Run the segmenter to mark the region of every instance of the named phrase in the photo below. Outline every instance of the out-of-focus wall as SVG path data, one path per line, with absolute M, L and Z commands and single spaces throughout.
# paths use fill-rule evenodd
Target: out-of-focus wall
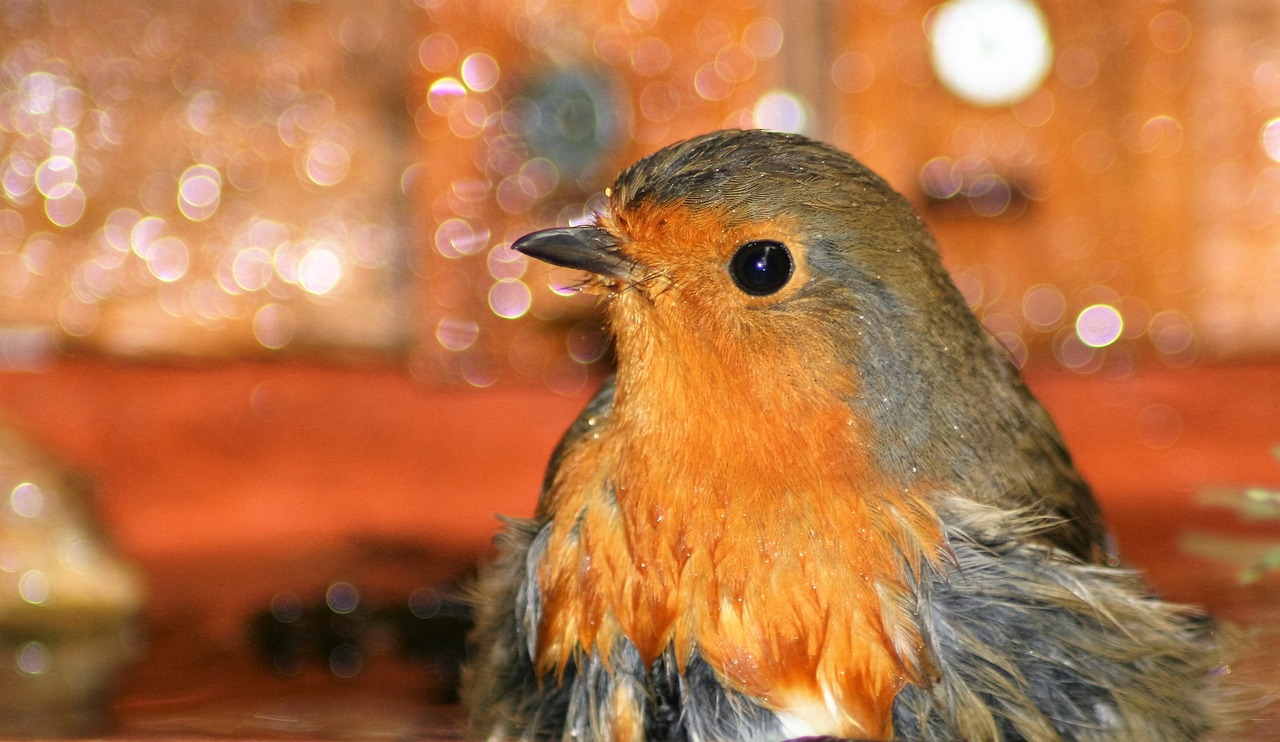
M 1280 315 L 1270 304 L 1280 280 L 1280 71 L 1277 10 L 1259 3 L 866 0 L 846 3 L 739 0 L 711 5 L 651 0 L 255 2 L 8 3 L 0 17 L 0 367 L 30 369 L 65 347 L 141 358 L 391 354 L 425 382 L 536 383 L 564 393 L 580 392 L 608 345 L 585 302 L 567 300 L 552 289 L 574 281 L 509 251 L 510 241 L 529 229 L 588 217 L 617 168 L 668 142 L 723 126 L 795 129 L 833 142 L 864 159 L 921 206 L 965 295 L 1018 359 L 1087 372 L 1149 360 L 1179 366 L 1203 359 L 1274 355 L 1280 341 Z M 1045 73 L 1003 99 L 954 92 L 944 80 L 985 63 L 997 73 L 1032 68 L 1040 52 Z

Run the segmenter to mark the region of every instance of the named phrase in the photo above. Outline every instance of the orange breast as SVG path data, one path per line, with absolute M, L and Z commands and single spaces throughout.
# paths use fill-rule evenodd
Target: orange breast
M 915 564 L 936 558 L 942 541 L 936 518 L 918 494 L 890 486 L 868 466 L 865 433 L 845 403 L 848 385 L 820 378 L 798 387 L 803 394 L 760 394 L 773 379 L 743 378 L 745 366 L 727 358 L 700 358 L 693 340 L 668 362 L 701 364 L 697 375 L 661 368 L 662 358 L 649 358 L 639 378 L 620 368 L 614 411 L 601 432 L 581 440 L 565 459 L 550 492 L 554 531 L 539 575 L 545 601 L 537 661 L 544 672 L 562 670 L 576 647 L 597 651 L 606 662 L 614 642 L 625 636 L 649 662 L 670 646 L 681 663 L 697 651 L 729 686 L 805 724 L 813 733 L 887 740 L 893 698 L 907 681 L 919 681 L 920 636 L 901 600 L 907 589 L 902 556 Z M 806 367 L 799 359 L 779 358 L 790 369 Z
M 874 470 L 869 454 L 873 434 L 849 407 L 855 380 L 841 363 L 809 304 L 744 302 L 721 268 L 735 245 L 762 237 L 783 240 L 801 260 L 805 247 L 788 221 L 735 224 L 728 214 L 665 206 L 609 215 L 607 228 L 628 236 L 627 250 L 644 266 L 665 265 L 641 286 L 620 289 L 607 305 L 620 359 L 613 410 L 605 421 L 568 451 L 542 505 L 554 528 L 539 574 L 544 599 L 537 660 L 543 672 L 562 671 L 576 650 L 596 651 L 607 664 L 614 643 L 625 638 L 650 662 L 670 647 L 679 663 L 699 654 L 725 683 L 817 734 L 887 740 L 893 699 L 906 682 L 924 682 L 919 631 L 913 622 L 907 575 L 941 554 L 943 540 L 937 519 L 920 492 L 905 491 Z

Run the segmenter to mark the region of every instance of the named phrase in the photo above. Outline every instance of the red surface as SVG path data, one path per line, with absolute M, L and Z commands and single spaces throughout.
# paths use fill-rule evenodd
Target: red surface
M 0 376 L 0 414 L 95 482 L 101 512 L 123 549 L 139 557 L 277 544 L 283 539 L 326 539 L 349 533 L 398 535 L 452 547 L 475 547 L 495 529 L 494 512 L 529 513 L 550 448 L 583 402 L 551 394 L 507 390 L 429 389 L 396 368 L 344 368 L 246 363 L 204 367 L 158 367 L 85 361 L 60 363 L 43 373 Z
M 350 533 L 394 535 L 452 548 L 473 549 L 487 542 L 497 512 L 525 515 L 531 510 L 549 451 L 588 396 L 569 398 L 541 390 L 429 388 L 395 367 L 336 367 L 245 363 L 199 367 L 123 365 L 99 361 L 64 361 L 42 373 L 0 375 L 0 415 L 96 482 L 100 511 L 123 549 L 139 558 L 280 543 L 282 539 L 327 539 Z M 1153 366 L 1122 378 L 1061 372 L 1032 374 L 1030 383 L 1057 419 L 1083 472 L 1092 481 L 1122 536 L 1148 538 L 1151 519 L 1161 512 L 1184 518 L 1195 490 L 1206 484 L 1280 486 L 1280 466 L 1270 449 L 1280 444 L 1280 367 L 1256 365 L 1172 370 Z

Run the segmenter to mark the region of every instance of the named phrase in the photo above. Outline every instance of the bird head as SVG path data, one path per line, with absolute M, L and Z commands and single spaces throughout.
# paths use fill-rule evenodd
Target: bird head
M 607 207 L 594 224 L 536 232 L 516 242 L 514 249 L 554 264 L 588 271 L 592 276 L 584 288 L 608 294 L 608 321 L 618 345 L 620 386 L 630 370 L 670 380 L 688 374 L 732 376 L 743 387 L 770 390 L 757 397 L 762 404 L 834 391 L 851 403 L 863 400 L 870 416 L 908 395 L 912 378 L 923 378 L 944 348 L 962 355 L 977 348 L 990 356 L 974 319 L 944 273 L 930 236 L 909 204 L 868 168 L 834 148 L 797 135 L 749 130 L 716 132 L 667 147 L 624 170 L 607 193 Z
M 607 208 L 593 224 L 538 232 L 517 241 L 514 249 L 554 264 L 586 270 L 593 275 L 584 288 L 609 294 L 609 318 L 623 364 L 666 356 L 694 357 L 701 349 L 743 377 L 779 385 L 831 384 L 850 375 L 886 333 L 905 343 L 961 322 L 952 332 L 970 341 L 975 328 L 964 320 L 969 312 L 944 276 L 929 235 L 908 203 L 870 170 L 836 149 L 796 135 L 751 130 L 716 132 L 668 147 L 627 168 L 608 191 Z M 821 381 L 801 372 L 804 368 L 827 374 Z

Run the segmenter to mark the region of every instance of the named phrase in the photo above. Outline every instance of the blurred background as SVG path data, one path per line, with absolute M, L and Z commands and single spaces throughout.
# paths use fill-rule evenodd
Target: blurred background
M 550 449 L 609 367 L 610 351 L 593 304 L 569 290 L 576 276 L 529 262 L 508 245 L 531 229 L 588 219 L 617 170 L 662 145 L 720 127 L 757 127 L 802 132 L 853 152 L 916 204 L 934 231 L 959 288 L 1053 412 L 1111 519 L 1125 556 L 1163 592 L 1254 627 L 1280 614 L 1280 39 L 1280 3 L 1263 0 L 847 0 L 730 0 L 716 4 L 665 0 L 216 0 L 211 2 L 11 0 L 0 6 L 0 735 L 449 737 L 453 732 L 461 583 L 487 551 L 498 513 L 530 514 Z M 1276 666 L 1263 652 L 1241 665 Z

